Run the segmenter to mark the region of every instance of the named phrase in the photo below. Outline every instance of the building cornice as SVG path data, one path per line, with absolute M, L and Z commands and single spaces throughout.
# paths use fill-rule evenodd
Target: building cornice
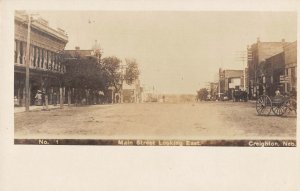
M 47 26 L 35 21 L 33 21 L 31 25 L 32 28 L 44 33 L 57 39 L 65 43 L 69 42 L 68 41 L 68 37 L 67 35 L 52 28 L 48 26 Z M 20 14 L 15 14 L 15 21 L 18 21 L 26 25 L 26 26 L 28 25 L 28 21 L 26 17 L 27 16 L 18 15 Z

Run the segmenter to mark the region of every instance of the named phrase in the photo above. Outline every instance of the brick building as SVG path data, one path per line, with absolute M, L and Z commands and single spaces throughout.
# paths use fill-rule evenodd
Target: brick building
M 284 46 L 288 44 L 283 38 L 281 42 L 261 42 L 259 38 L 258 38 L 256 43 L 251 45 L 252 46 L 248 46 L 248 78 L 249 76 L 248 83 L 248 91 L 250 99 L 252 98 L 256 98 L 258 95 L 262 95 L 264 90 L 263 85 L 263 75 L 264 77 L 262 63 L 264 63 L 266 59 L 277 54 L 282 52 L 284 47 Z
M 275 95 L 275 91 L 279 88 L 280 92 L 284 92 L 284 86 L 285 85 L 280 82 L 280 76 L 284 75 L 285 65 L 285 56 L 284 52 L 280 52 L 282 53 L 277 54 L 266 59 L 266 61 L 262 63 L 263 67 L 262 84 L 262 86 L 259 86 L 264 94 L 266 94 L 270 96 L 274 96 Z
M 30 87 L 29 96 L 31 105 L 35 104 L 35 95 L 38 90 L 44 90 L 49 97 L 49 104 L 53 103 L 53 95 L 59 94 L 59 88 L 61 88 L 61 77 L 66 70 L 64 65 L 61 60 L 61 53 L 64 49 L 68 41 L 68 37 L 62 29 L 54 29 L 49 26 L 47 21 L 41 18 L 36 19 L 31 22 L 29 61 L 29 89 Z M 26 64 L 25 64 L 28 29 L 28 17 L 25 12 L 17 11 L 16 10 L 14 19 L 15 25 L 14 50 L 14 91 L 15 105 L 21 106 L 25 106 L 25 74 Z
M 288 82 L 285 85 L 285 92 L 296 91 L 297 91 L 297 41 L 290 43 L 285 46 L 284 47 L 284 51 L 285 69 L 285 76 L 289 77 L 288 78 Z

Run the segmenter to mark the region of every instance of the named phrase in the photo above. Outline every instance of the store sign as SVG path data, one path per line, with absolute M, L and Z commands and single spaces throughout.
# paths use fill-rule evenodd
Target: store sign
M 229 81 L 231 81 L 231 83 L 229 83 L 229 88 L 235 88 L 237 86 L 241 86 L 241 79 L 239 78 L 233 78 Z
M 288 83 L 290 79 L 289 76 L 281 75 L 280 76 L 280 83 Z

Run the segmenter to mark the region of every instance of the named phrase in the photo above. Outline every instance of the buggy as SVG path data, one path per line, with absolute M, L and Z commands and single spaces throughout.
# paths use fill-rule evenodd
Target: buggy
M 277 95 L 271 98 L 270 97 L 266 95 L 263 95 L 259 97 L 256 102 L 256 110 L 259 116 L 260 115 L 270 115 L 271 111 L 277 116 L 281 116 L 285 114 L 289 114 L 289 113 L 294 111 L 296 115 L 297 109 L 297 103 L 295 98 L 294 97 L 279 95 Z

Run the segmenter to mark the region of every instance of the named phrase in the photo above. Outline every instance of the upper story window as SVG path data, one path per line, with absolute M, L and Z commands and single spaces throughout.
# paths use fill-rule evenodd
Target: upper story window
M 20 51 L 19 63 L 22 64 L 23 64 L 23 42 L 20 41 L 19 45 L 20 49 L 19 51 Z
M 18 57 L 17 48 L 17 42 L 15 39 L 14 48 L 14 63 L 17 63 L 17 55 Z
M 36 59 L 37 53 L 36 48 L 37 47 L 33 46 L 33 66 L 36 67 Z

